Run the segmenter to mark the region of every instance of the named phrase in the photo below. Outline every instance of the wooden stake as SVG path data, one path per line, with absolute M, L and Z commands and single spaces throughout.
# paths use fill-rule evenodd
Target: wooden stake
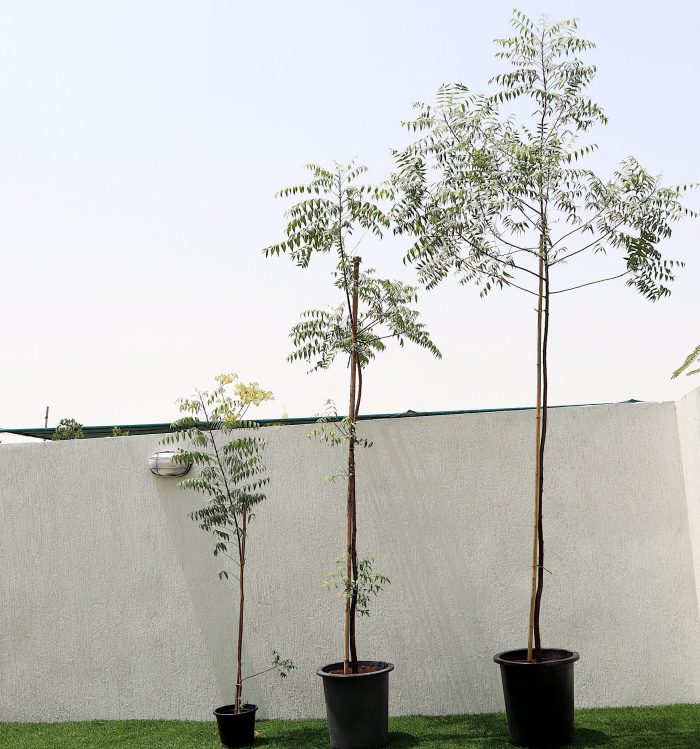
M 548 421 L 548 343 L 550 304 L 549 281 L 549 264 L 545 259 L 544 268 L 544 297 L 543 320 L 542 353 L 542 413 L 540 433 L 540 452 L 537 535 L 538 539 L 537 588 L 535 599 L 534 622 L 534 659 L 540 661 L 541 655 L 540 614 L 544 580 L 544 549 L 543 526 L 543 513 L 545 466 L 545 455 Z
M 527 661 L 533 661 L 533 639 L 534 631 L 538 562 L 538 547 L 539 535 L 538 530 L 540 509 L 541 437 L 542 405 L 542 323 L 544 272 L 544 235 L 540 234 L 540 241 L 539 280 L 538 288 L 537 327 L 537 385 L 535 427 L 535 500 L 533 530 L 530 609 L 528 631 Z
M 353 257 L 353 273 L 351 327 L 352 344 L 350 359 L 350 390 L 348 414 L 350 419 L 348 455 L 348 473 L 346 523 L 346 575 L 347 581 L 345 599 L 344 634 L 344 673 L 350 673 L 351 667 L 356 671 L 356 656 L 354 638 L 354 629 L 351 612 L 353 593 L 353 561 L 355 557 L 355 545 L 356 539 L 354 531 L 356 513 L 355 508 L 355 435 L 357 372 L 358 367 L 357 352 L 357 324 L 360 257 Z

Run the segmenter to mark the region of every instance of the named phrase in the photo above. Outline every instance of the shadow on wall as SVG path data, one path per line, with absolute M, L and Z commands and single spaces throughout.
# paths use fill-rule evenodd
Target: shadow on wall
M 212 672 L 215 677 L 221 704 L 229 704 L 232 700 L 235 679 L 234 662 L 234 636 L 235 596 L 231 586 L 236 582 L 233 576 L 218 582 L 216 577 L 221 569 L 227 568 L 226 559 L 214 559 L 210 539 L 188 515 L 204 503 L 204 499 L 183 490 L 177 486 L 178 478 L 154 477 L 154 491 L 158 496 L 176 557 L 186 585 L 201 634 L 201 639 L 207 653 Z

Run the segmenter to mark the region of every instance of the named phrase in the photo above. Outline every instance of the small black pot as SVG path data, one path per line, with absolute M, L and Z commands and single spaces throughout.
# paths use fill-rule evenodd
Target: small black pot
M 527 649 L 504 651 L 494 656 L 494 661 L 500 665 L 510 742 L 518 746 L 546 748 L 565 746 L 574 740 L 574 664 L 580 657 L 575 651 L 552 649 L 542 649 L 542 659 L 538 662 L 527 662 Z
M 226 747 L 240 747 L 249 746 L 254 743 L 255 731 L 255 717 L 258 706 L 250 704 L 243 704 L 241 713 L 235 714 L 235 705 L 228 705 L 217 708 L 214 712 L 217 720 L 219 734 L 221 743 Z
M 388 703 L 389 673 L 395 667 L 391 663 L 376 661 L 358 661 L 359 666 L 379 666 L 379 670 L 367 673 L 349 674 L 335 674 L 329 672 L 343 668 L 343 662 L 327 665 L 317 670 L 317 674 L 322 677 L 323 682 L 331 749 L 379 749 L 388 745 L 389 741 L 388 728 Z

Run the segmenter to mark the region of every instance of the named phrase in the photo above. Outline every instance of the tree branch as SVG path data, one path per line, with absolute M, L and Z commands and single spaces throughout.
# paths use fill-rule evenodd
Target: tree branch
M 603 283 L 609 281 L 618 279 L 630 274 L 632 271 L 628 270 L 620 274 L 610 277 L 604 278 L 578 285 L 563 289 L 561 289 L 550 292 L 552 294 L 563 293 L 596 284 Z

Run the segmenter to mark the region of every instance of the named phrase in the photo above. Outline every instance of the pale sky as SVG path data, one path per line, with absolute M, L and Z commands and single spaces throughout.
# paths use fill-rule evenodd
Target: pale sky
M 440 83 L 458 81 L 480 91 L 500 68 L 491 39 L 508 34 L 512 0 L 474 3 L 455 0 L 330 2 L 72 1 L 3 0 L 0 21 L 0 233 L 2 248 L 0 426 L 42 426 L 45 405 L 51 408 L 50 426 L 67 416 L 88 424 L 166 422 L 176 417 L 175 400 L 211 383 L 214 374 L 231 370 L 274 391 L 277 400 L 258 411 L 259 416 L 311 416 L 332 398 L 345 410 L 346 374 L 341 363 L 328 373 L 307 375 L 304 364 L 287 364 L 288 331 L 304 308 L 337 302 L 325 263 L 302 272 L 285 259 L 264 259 L 261 248 L 282 238 L 284 203 L 273 196 L 280 187 L 299 181 L 309 160 L 326 165 L 356 157 L 371 168 L 367 179 L 380 182 L 392 167 L 390 150 L 407 142 L 400 121 L 411 118 L 414 100 L 431 101 Z M 581 33 L 599 45 L 589 58 L 600 70 L 592 93 L 611 119 L 594 137 L 601 148 L 594 165 L 606 175 L 622 157 L 633 155 L 669 183 L 699 181 L 697 50 L 700 6 L 690 2 L 549 2 L 519 4 L 530 15 L 579 16 Z M 674 399 L 700 384 L 700 378 L 671 381 L 670 374 L 699 340 L 700 223 L 685 223 L 663 247 L 668 256 L 687 261 L 670 299 L 651 305 L 621 282 L 560 296 L 552 312 L 550 392 L 551 404 Z M 424 318 L 445 357 L 439 362 L 417 348 L 394 349 L 372 365 L 365 377 L 363 413 L 521 406 L 534 403 L 533 300 L 510 289 L 480 301 L 477 290 L 449 281 L 419 299 Z M 411 281 L 414 272 L 402 266 L 403 239 L 368 243 L 360 250 L 383 274 Z M 581 281 L 597 276 L 596 258 L 576 271 Z

